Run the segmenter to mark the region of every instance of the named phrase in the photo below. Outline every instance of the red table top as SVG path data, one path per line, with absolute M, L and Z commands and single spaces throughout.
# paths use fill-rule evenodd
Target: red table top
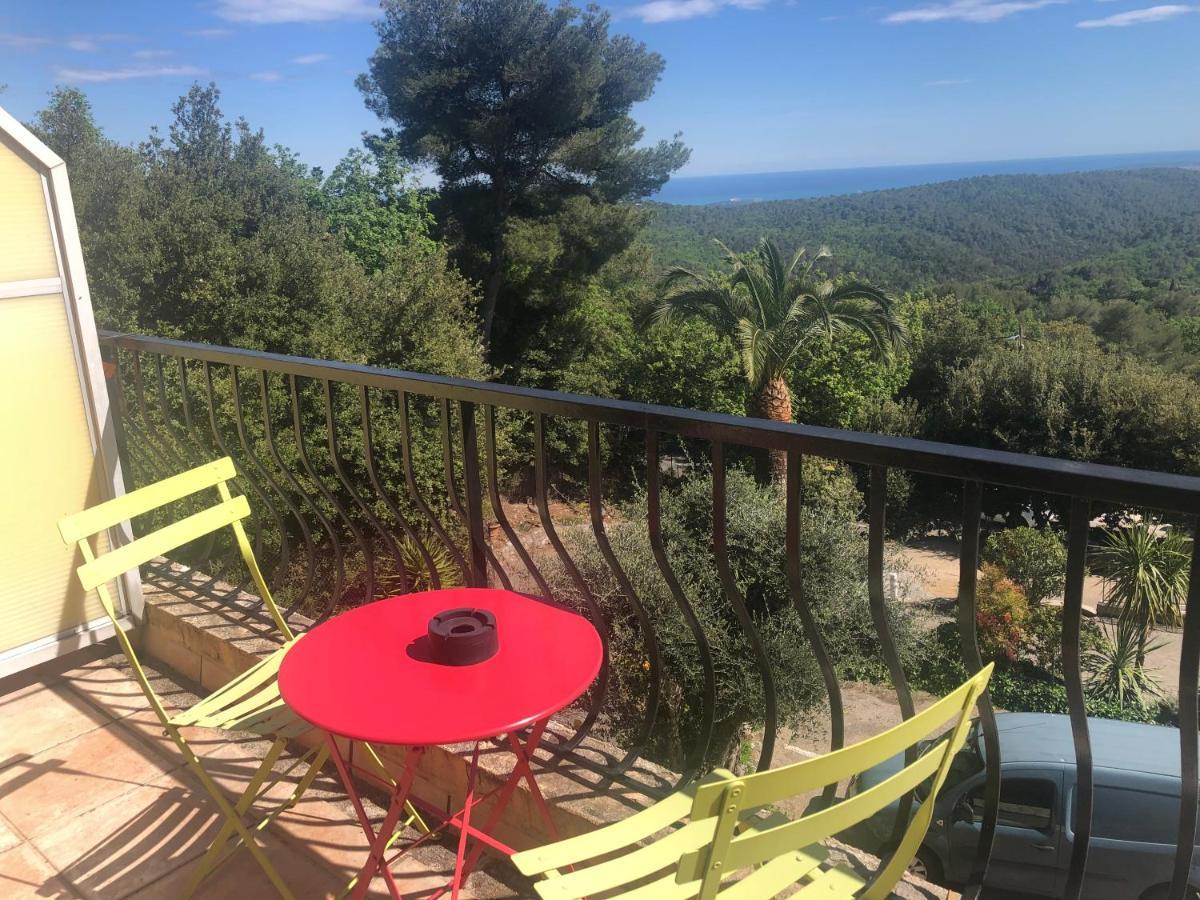
M 582 616 L 549 602 L 502 590 L 464 588 L 417 593 L 386 599 L 348 611 L 310 630 L 287 651 L 278 676 L 283 699 L 304 720 L 335 735 L 385 744 L 418 745 L 447 744 L 488 738 L 523 728 L 562 709 L 583 694 L 599 671 L 603 652 L 598 631 Z M 428 660 L 427 622 L 439 612 L 458 607 L 489 609 L 496 616 L 499 650 L 488 660 L 469 666 L 446 666 Z

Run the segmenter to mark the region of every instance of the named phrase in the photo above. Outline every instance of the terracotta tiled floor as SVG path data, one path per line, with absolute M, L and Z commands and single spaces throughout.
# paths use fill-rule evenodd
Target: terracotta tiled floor
M 163 736 L 141 692 L 118 657 L 98 660 L 0 695 L 0 898 L 136 898 L 142 900 L 178 897 L 192 869 L 221 823 L 216 808 L 186 768 L 173 743 Z M 300 804 L 263 832 L 267 852 L 299 898 L 334 897 L 364 860 L 365 838 L 335 780 L 326 773 Z M 267 745 L 251 737 L 194 729 L 188 737 L 199 756 L 213 760 L 213 776 L 229 791 L 248 779 Z M 252 857 L 243 849 L 203 884 L 197 898 L 269 898 L 278 896 Z M 433 843 L 392 867 L 405 897 L 425 897 L 447 879 L 454 855 L 445 845 Z M 470 897 L 517 897 L 528 893 L 504 863 L 495 861 L 470 878 Z M 154 672 L 155 689 L 173 706 L 187 706 L 196 698 L 175 679 Z M 381 878 L 377 878 L 370 896 L 387 897 Z

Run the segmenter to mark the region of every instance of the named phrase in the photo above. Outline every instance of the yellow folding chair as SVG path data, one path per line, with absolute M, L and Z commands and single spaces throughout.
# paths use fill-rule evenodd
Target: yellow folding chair
M 227 483 L 236 473 L 233 461 L 227 456 L 62 519 L 58 525 L 64 543 L 77 545 L 84 562 L 76 571 L 84 590 L 96 590 L 107 615 L 114 621 L 119 642 L 142 689 L 167 734 L 176 742 L 186 761 L 224 815 L 226 821 L 189 881 L 184 896 L 190 896 L 216 865 L 221 852 L 236 834 L 231 850 L 244 843 L 280 894 L 291 900 L 291 892 L 254 836 L 305 794 L 329 756 L 324 740 L 277 774 L 272 772 L 288 742 L 312 728 L 293 714 L 281 698 L 276 677 L 286 649 L 297 639 L 276 605 L 256 561 L 241 521 L 251 514 L 245 496 L 232 496 Z M 285 640 L 280 648 L 184 712 L 169 714 L 152 688 L 129 639 L 117 621 L 117 612 L 105 584 L 127 571 L 226 526 L 231 526 L 242 556 L 266 608 Z M 267 736 L 274 741 L 247 787 L 232 805 L 196 756 L 179 730 L 187 725 Z M 214 487 L 221 502 L 96 557 L 91 539 L 119 524 Z M 255 801 L 305 763 L 309 766 L 288 798 L 251 827 L 245 819 Z M 369 744 L 363 747 L 384 777 L 387 771 Z M 425 827 L 412 808 L 407 808 L 411 820 Z
M 590 833 L 514 855 L 511 860 L 523 874 L 545 878 L 536 884 L 537 893 L 546 900 L 600 896 L 642 900 L 676 900 L 680 898 L 760 900 L 800 885 L 795 897 L 885 898 L 901 877 L 928 830 L 938 795 L 954 757 L 966 740 L 971 711 L 993 672 L 991 664 L 946 697 L 913 718 L 873 738 L 817 758 L 742 777 L 718 769 L 693 788 L 675 794 L 629 818 Z M 929 779 L 932 785 L 917 808 L 894 855 L 868 882 L 848 868 L 822 868 L 828 854 L 820 842 L 869 817 Z M 840 781 L 895 756 L 952 721 L 954 725 L 912 763 L 882 783 L 830 807 L 794 820 L 766 810 L 772 803 Z

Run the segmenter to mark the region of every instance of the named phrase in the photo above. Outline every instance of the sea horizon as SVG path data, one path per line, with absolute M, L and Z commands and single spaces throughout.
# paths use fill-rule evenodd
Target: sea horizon
M 675 205 L 736 204 L 842 195 L 925 185 L 988 175 L 1051 174 L 1143 168 L 1200 167 L 1199 150 L 1058 157 L 806 170 L 718 175 L 673 177 L 650 201 Z

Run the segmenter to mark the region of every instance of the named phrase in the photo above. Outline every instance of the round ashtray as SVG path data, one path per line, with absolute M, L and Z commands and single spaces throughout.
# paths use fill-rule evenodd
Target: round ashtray
M 491 611 L 475 608 L 457 608 L 440 612 L 429 621 L 428 632 L 431 654 L 434 662 L 445 665 L 458 666 L 472 665 L 490 659 L 498 650 L 498 639 L 495 615 Z

